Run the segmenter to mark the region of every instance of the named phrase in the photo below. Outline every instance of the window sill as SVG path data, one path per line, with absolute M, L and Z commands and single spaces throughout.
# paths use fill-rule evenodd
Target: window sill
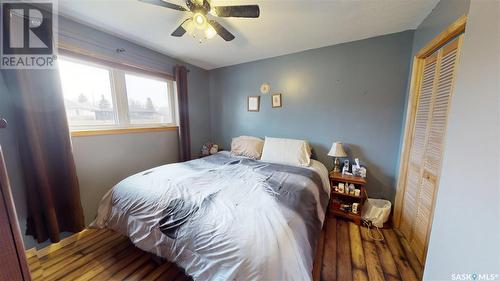
M 157 132 L 168 131 L 174 131 L 178 130 L 178 126 L 162 126 L 160 127 L 148 127 L 126 128 L 106 129 L 84 130 L 79 130 L 71 131 L 71 136 L 74 137 L 99 136 L 100 135 L 114 135 L 121 134 L 140 133 Z

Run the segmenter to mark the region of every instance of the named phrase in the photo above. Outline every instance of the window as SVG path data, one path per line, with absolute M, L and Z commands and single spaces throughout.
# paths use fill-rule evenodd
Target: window
M 100 67 L 82 64 L 71 61 L 63 60 L 59 60 L 59 68 L 68 121 L 71 127 L 82 126 L 93 126 L 117 124 L 111 84 L 111 74 L 110 70 Z
M 145 124 L 172 123 L 171 106 L 168 96 L 164 93 L 168 93 L 168 85 L 166 81 L 164 81 L 148 77 L 143 77 L 132 74 L 125 74 L 129 113 L 130 122 L 133 124 Z
M 130 72 L 65 57 L 59 59 L 59 70 L 69 126 L 72 131 L 81 130 L 110 129 L 125 128 L 171 126 L 176 124 L 174 89 L 173 81 L 154 76 Z

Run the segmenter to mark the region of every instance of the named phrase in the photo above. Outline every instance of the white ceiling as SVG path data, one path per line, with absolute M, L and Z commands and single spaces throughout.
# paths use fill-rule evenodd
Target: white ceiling
M 218 36 L 204 43 L 200 44 L 186 34 L 180 39 L 169 35 L 189 14 L 143 3 L 136 0 L 59 0 L 59 11 L 63 15 L 173 57 L 206 69 L 210 69 L 327 46 L 416 28 L 431 11 L 439 0 L 212 0 L 212 5 L 259 4 L 261 13 L 259 19 L 225 18 L 216 19 L 237 37 L 232 42 L 226 42 Z M 172 3 L 182 4 L 183 0 L 171 0 Z

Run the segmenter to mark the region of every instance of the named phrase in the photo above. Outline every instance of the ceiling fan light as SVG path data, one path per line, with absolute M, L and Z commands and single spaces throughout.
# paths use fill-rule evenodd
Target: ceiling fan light
M 214 37 L 217 33 L 217 31 L 210 25 L 208 25 L 208 27 L 205 31 L 205 35 L 207 39 L 210 39 Z
M 217 34 L 215 30 L 215 29 L 208 24 L 206 29 L 202 29 L 196 28 L 194 23 L 190 24 L 192 25 L 187 25 L 185 28 L 188 34 L 193 38 L 200 43 L 203 43 L 212 38 Z
M 207 20 L 205 16 L 203 14 L 199 13 L 195 13 L 193 17 L 193 19 L 195 26 L 199 29 L 205 29 L 207 24 Z

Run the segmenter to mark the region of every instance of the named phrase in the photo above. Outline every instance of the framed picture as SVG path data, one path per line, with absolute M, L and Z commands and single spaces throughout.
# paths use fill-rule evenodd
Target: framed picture
M 282 107 L 282 95 L 279 93 L 274 93 L 276 94 L 272 94 L 272 107 L 275 108 Z
M 251 112 L 258 112 L 260 108 L 260 96 L 248 96 L 247 105 L 247 110 Z

